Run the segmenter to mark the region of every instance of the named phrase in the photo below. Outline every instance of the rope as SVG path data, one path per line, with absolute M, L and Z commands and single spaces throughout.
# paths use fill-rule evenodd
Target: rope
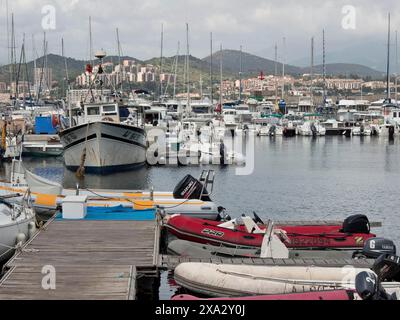
M 78 168 L 76 172 L 76 176 L 79 178 L 83 178 L 85 174 L 85 168 L 84 166 L 86 158 L 87 144 L 89 129 L 90 124 L 88 122 L 87 126 L 87 130 L 85 140 L 85 144 L 82 152 L 81 159 L 80 167 Z

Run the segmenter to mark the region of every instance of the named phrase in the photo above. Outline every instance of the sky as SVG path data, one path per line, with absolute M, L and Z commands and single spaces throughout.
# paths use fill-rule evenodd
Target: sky
M 179 40 L 182 53 L 186 52 L 186 38 L 185 23 L 189 24 L 190 54 L 202 58 L 210 54 L 210 33 L 213 33 L 215 51 L 221 45 L 227 49 L 239 49 L 242 45 L 244 51 L 268 58 L 274 58 L 274 46 L 277 42 L 279 60 L 306 66 L 310 60 L 310 39 L 315 36 L 315 47 L 316 63 L 320 62 L 322 49 L 322 29 L 326 31 L 326 42 L 327 62 L 361 62 L 380 69 L 384 67 L 387 36 L 387 13 L 391 11 L 391 24 L 392 30 L 400 29 L 400 1 L 396 0 L 249 0 L 77 0 L 8 0 L 8 11 L 14 13 L 17 48 L 21 46 L 24 33 L 28 60 L 33 57 L 33 43 L 35 43 L 36 54 L 40 56 L 43 51 L 43 33 L 45 28 L 48 42 L 48 52 L 61 54 L 61 38 L 64 38 L 66 55 L 78 59 L 89 59 L 89 16 L 92 16 L 92 33 L 94 50 L 103 49 L 110 55 L 117 54 L 116 28 L 119 29 L 122 53 L 139 59 L 148 59 L 160 55 L 161 24 L 164 26 L 164 56 L 175 56 Z M 0 63 L 4 64 L 8 62 L 7 37 L 7 0 L 0 0 Z M 391 48 L 393 56 L 395 51 L 393 31 Z

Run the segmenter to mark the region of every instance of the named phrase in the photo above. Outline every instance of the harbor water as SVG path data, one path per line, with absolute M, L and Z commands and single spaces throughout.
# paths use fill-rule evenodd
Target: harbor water
M 293 138 L 273 137 L 255 137 L 255 166 L 252 175 L 236 176 L 236 166 L 201 166 L 179 167 L 163 166 L 145 167 L 132 171 L 103 176 L 88 175 L 82 180 L 77 179 L 74 172 L 64 169 L 63 158 L 34 159 L 24 158 L 24 165 L 33 172 L 54 181 L 61 182 L 65 187 L 74 188 L 78 182 L 80 187 L 112 189 L 148 189 L 152 187 L 158 191 L 171 191 L 186 174 L 191 174 L 196 177 L 205 169 L 214 169 L 216 174 L 214 189 L 211 197 L 217 204 L 226 208 L 229 215 L 235 217 L 255 211 L 262 218 L 276 220 L 341 220 L 353 214 L 366 214 L 371 221 L 383 221 L 383 227 L 373 231 L 394 241 L 399 248 L 400 242 L 400 235 L 396 226 L 400 223 L 398 209 L 400 201 L 399 191 L 400 177 L 400 145 L 397 137 L 392 143 L 385 137 L 321 137 L 316 139 L 298 136 Z M 168 273 L 164 273 L 161 278 L 160 299 L 168 299 L 176 292 Z M 2 178 L 9 178 L 10 164 L 4 162 L 0 174 Z

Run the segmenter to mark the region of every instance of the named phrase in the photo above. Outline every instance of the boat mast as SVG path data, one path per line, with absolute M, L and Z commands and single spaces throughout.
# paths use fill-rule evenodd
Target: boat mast
M 220 48 L 220 103 L 221 109 L 222 111 L 223 94 L 223 48 L 221 43 Z
M 177 52 L 175 60 L 174 80 L 173 97 L 174 101 L 176 97 L 176 91 L 177 75 L 179 59 L 180 49 L 180 43 L 178 40 Z
M 210 94 L 211 104 L 213 104 L 213 34 L 211 31 L 210 36 Z
M 282 98 L 280 99 L 284 100 L 285 90 L 285 66 L 286 60 L 285 62 L 286 56 L 285 58 L 286 50 L 286 39 L 284 36 L 283 41 L 283 52 L 282 57 L 283 55 L 282 64 L 283 62 L 282 71 Z
M 14 19 L 14 13 L 11 13 L 11 47 L 10 45 L 11 53 L 11 67 L 10 78 L 11 96 L 12 96 L 14 92 L 13 91 L 15 90 L 12 90 L 12 83 L 14 82 L 14 78 L 16 71 L 16 47 L 15 38 Z M 14 101 L 14 105 L 15 107 L 16 100 Z
M 310 89 L 310 93 L 311 103 L 313 106 L 313 88 L 314 70 L 314 37 L 312 37 L 311 40 L 311 63 L 310 78 L 311 84 Z
M 160 58 L 160 73 L 159 77 L 160 83 L 160 90 L 159 101 L 161 101 L 161 98 L 163 90 L 162 80 L 163 66 L 163 51 L 164 33 L 164 28 L 162 23 L 161 26 L 161 44 L 160 49 L 161 47 Z
M 119 30 L 117 27 L 116 29 L 117 43 L 118 53 L 119 73 L 120 89 L 121 93 L 121 97 L 122 99 L 123 85 L 123 72 L 122 68 L 123 68 L 121 61 L 121 48 L 119 34 Z
M 326 56 L 325 51 L 326 53 L 325 40 L 325 29 L 323 29 L 323 102 L 325 105 L 326 101 Z
M 190 86 L 189 65 L 190 56 L 188 55 L 190 54 L 189 47 L 189 26 L 187 22 L 186 24 L 186 42 L 187 46 L 186 65 L 186 71 L 187 89 L 187 111 L 190 111 Z
M 388 13 L 388 33 L 387 52 L 387 91 L 387 95 L 388 103 L 391 97 L 390 90 L 390 13 Z
M 278 77 L 278 63 L 277 65 L 278 57 L 278 50 L 277 43 L 275 43 L 275 48 L 274 46 L 275 52 L 275 58 L 274 56 L 275 62 L 274 60 L 275 68 L 274 78 L 275 80 L 275 104 L 277 104 L 278 86 L 277 75 Z
M 398 55 L 398 33 L 396 29 L 395 34 L 395 46 L 396 64 L 396 68 L 395 85 L 395 96 L 396 104 L 398 107 L 398 80 L 399 72 Z
M 94 63 L 93 59 L 94 55 L 93 52 L 93 46 L 92 31 L 92 27 L 91 16 L 89 16 L 89 56 L 90 56 L 89 58 L 92 68 L 94 67 Z
M 240 61 L 239 78 L 239 101 L 243 100 L 242 99 L 242 54 L 243 50 L 241 45 L 240 48 Z

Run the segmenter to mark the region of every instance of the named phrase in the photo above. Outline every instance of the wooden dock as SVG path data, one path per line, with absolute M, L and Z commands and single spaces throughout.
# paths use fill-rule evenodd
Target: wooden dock
M 220 264 L 250 265 L 269 266 L 309 266 L 332 267 L 352 266 L 362 268 L 368 268 L 372 267 L 375 261 L 373 260 L 361 259 L 357 260 L 353 259 L 275 259 L 253 258 L 223 258 L 219 257 L 209 258 L 189 258 L 167 255 L 160 256 L 161 266 L 170 270 L 174 270 L 180 263 L 193 262 Z
M 148 274 L 156 275 L 158 267 L 160 232 L 159 221 L 73 221 L 57 220 L 53 218 L 3 267 L 6 273 L 0 282 L 0 300 L 16 299 L 45 300 L 49 299 L 72 300 L 87 300 L 104 299 L 111 300 L 136 299 L 136 283 L 137 275 Z M 42 282 L 46 275 L 47 265 L 55 268 L 56 286 L 55 290 L 43 288 Z

